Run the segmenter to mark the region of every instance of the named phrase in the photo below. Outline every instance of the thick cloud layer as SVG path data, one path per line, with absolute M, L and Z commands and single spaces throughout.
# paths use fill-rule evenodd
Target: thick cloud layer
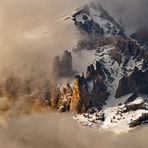
M 116 135 L 112 133 L 100 133 L 99 130 L 90 128 L 84 128 L 78 127 L 69 115 L 47 114 L 43 114 L 45 115 L 34 115 L 29 117 L 25 117 L 17 119 L 17 118 L 10 120 L 7 126 L 7 128 L 0 128 L 0 147 L 9 148 L 42 148 L 40 147 L 47 148 L 99 148 L 97 147 L 104 148 L 126 148 L 124 147 L 131 148 L 146 148 L 147 146 L 147 136 L 148 128 L 146 127 L 138 130 L 134 132 L 122 135 Z

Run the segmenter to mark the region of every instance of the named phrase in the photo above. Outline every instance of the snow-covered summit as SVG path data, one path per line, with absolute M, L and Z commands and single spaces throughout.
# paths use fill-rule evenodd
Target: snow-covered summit
M 75 14 L 73 15 L 73 19 L 75 23 L 76 26 L 83 31 L 87 33 L 93 35 L 91 34 L 98 36 L 107 36 L 116 35 L 120 35 L 124 33 L 124 29 L 123 29 L 122 25 L 115 20 L 100 4 L 97 4 L 92 2 L 90 3 L 89 3 L 83 7 L 79 8 Z

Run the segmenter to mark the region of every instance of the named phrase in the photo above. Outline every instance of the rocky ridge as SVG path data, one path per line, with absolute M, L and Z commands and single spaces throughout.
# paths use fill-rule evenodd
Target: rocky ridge
M 126 35 L 122 26 L 112 17 L 109 14 L 102 6 L 91 3 L 79 9 L 72 17 L 75 25 L 85 38 L 79 41 L 77 45 L 74 49 L 74 51 L 80 52 L 84 50 L 89 50 L 88 55 L 88 58 L 90 53 L 92 58 L 89 62 L 88 60 L 85 61 L 87 66 L 86 71 L 81 74 L 75 76 L 74 80 L 62 86 L 56 90 L 56 98 L 53 94 L 52 101 L 56 100 L 55 107 L 61 112 L 68 111 L 78 113 L 87 113 L 85 114 L 81 114 L 74 117 L 77 120 L 82 117 L 90 126 L 94 125 L 98 126 L 97 122 L 101 120 L 102 124 L 102 128 L 109 129 L 115 126 L 115 127 L 119 129 L 123 123 L 128 131 L 130 127 L 146 122 L 147 118 L 147 105 L 147 100 L 143 100 L 141 104 L 135 105 L 134 102 L 131 106 L 130 103 L 128 103 L 140 98 L 137 98 L 143 94 L 146 95 L 148 94 L 147 86 L 148 88 L 148 79 L 147 75 L 148 65 L 148 61 L 147 50 L 143 44 L 138 39 L 133 36 L 130 37 Z M 117 120 L 116 117 L 120 111 L 120 116 Z M 129 124 L 128 120 L 131 120 L 130 124 Z M 133 118 L 135 114 L 136 118 Z M 109 116 L 112 114 L 113 117 Z M 129 95 L 128 97 L 125 95 Z

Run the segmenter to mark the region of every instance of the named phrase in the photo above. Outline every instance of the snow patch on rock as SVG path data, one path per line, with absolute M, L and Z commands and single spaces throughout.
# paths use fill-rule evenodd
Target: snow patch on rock
M 148 107 L 147 109 L 148 103 L 148 102 L 141 97 L 138 97 L 137 99 L 130 103 L 117 106 L 114 107 L 104 108 L 105 109 L 91 114 L 87 113 L 79 115 L 74 116 L 74 119 L 78 121 L 81 125 L 91 127 L 99 127 L 99 130 L 102 131 L 111 131 L 117 133 L 125 133 L 133 129 L 133 128 L 130 127 L 130 123 L 135 120 L 136 120 L 143 115 L 143 114 L 148 113 Z M 135 110 L 126 111 L 129 105 L 131 107 L 135 105 L 141 105 L 139 104 L 143 103 L 145 104 L 145 108 L 142 109 L 137 106 L 136 110 L 134 109 Z

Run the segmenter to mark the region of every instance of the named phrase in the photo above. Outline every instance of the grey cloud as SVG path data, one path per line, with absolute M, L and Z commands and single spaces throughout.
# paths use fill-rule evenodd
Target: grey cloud
M 147 0 L 93 0 L 100 3 L 104 5 L 105 9 L 106 7 L 118 20 L 121 17 L 129 32 L 131 32 L 140 27 L 147 26 L 148 26 L 148 18 L 147 20 L 148 12 L 148 4 Z

